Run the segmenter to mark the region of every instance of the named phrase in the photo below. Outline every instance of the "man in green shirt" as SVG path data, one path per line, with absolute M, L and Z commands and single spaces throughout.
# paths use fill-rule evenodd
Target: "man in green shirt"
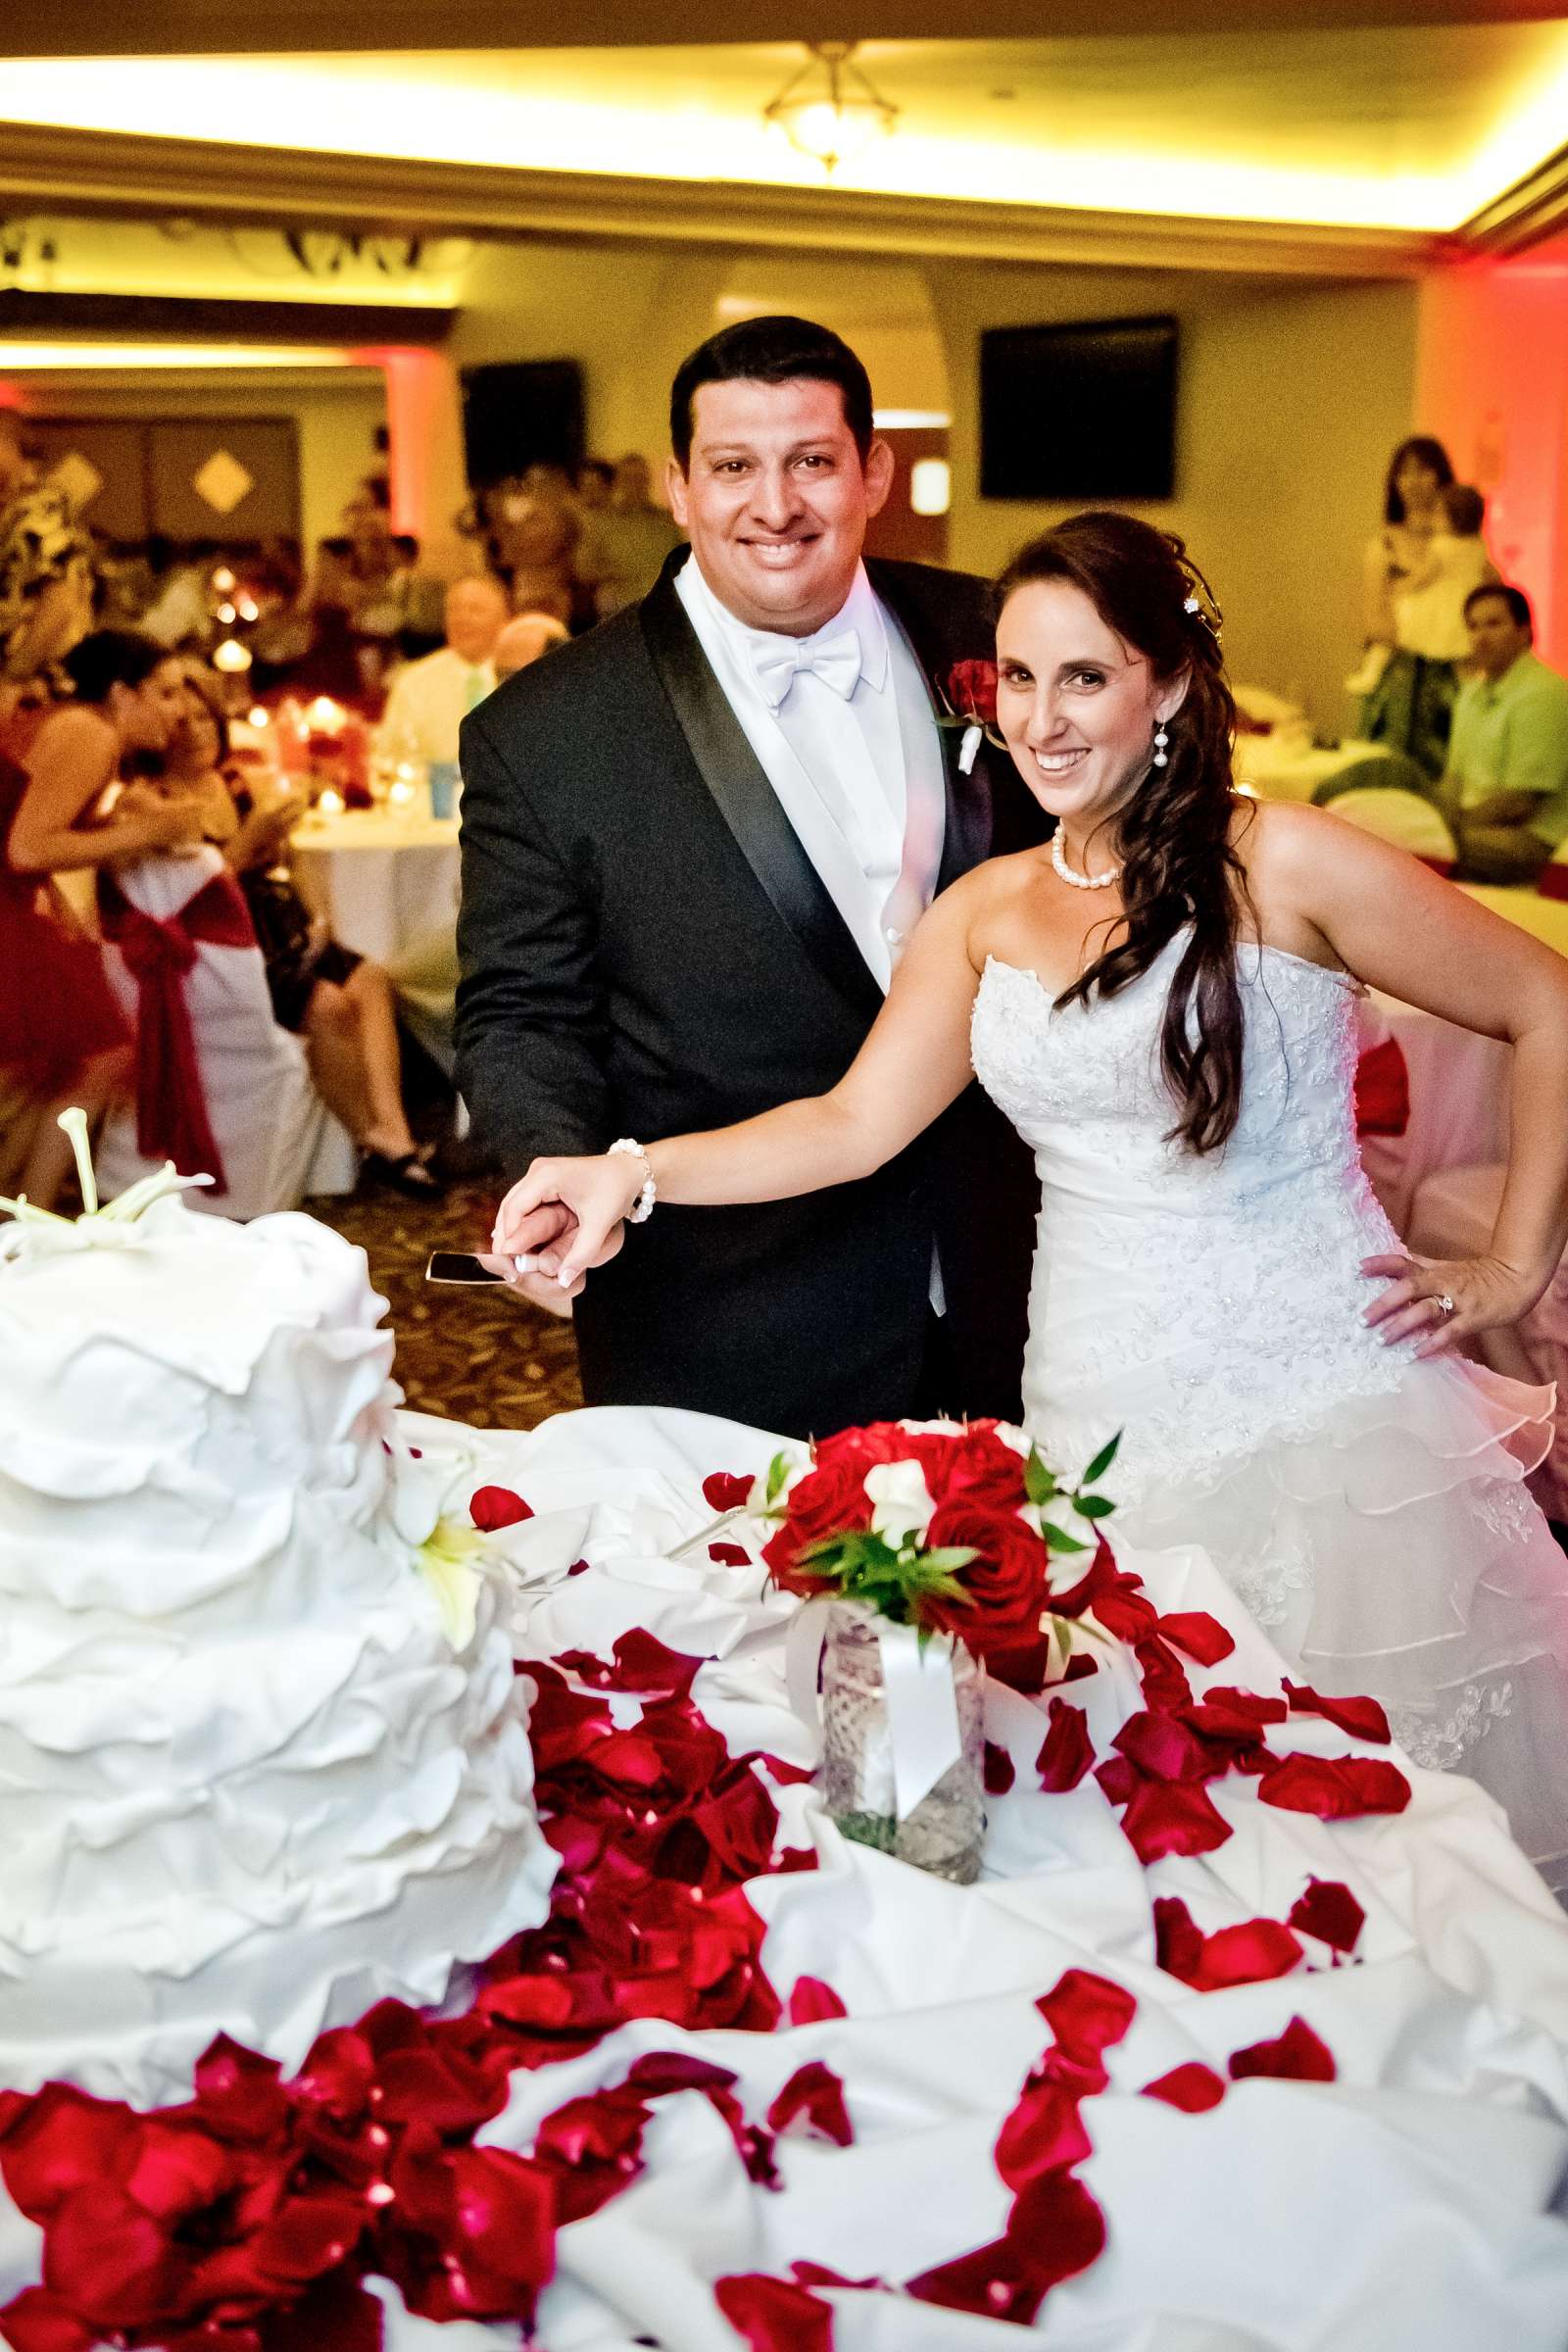
M 1462 878 L 1492 883 L 1532 882 L 1568 833 L 1568 682 L 1533 653 L 1533 619 L 1529 599 L 1516 587 L 1489 582 L 1473 590 L 1464 605 L 1474 669 L 1462 686 L 1455 706 L 1445 775 L 1436 795 L 1459 845 Z

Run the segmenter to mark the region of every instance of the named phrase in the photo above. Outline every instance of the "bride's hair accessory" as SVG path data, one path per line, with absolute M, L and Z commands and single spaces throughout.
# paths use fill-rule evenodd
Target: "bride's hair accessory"
M 1155 732 L 1153 738 L 1152 765 L 1163 768 L 1167 763 L 1167 749 L 1169 738 L 1165 728 L 1162 724 Z
M 1051 838 L 1050 848 L 1052 860 L 1054 870 L 1061 880 L 1076 889 L 1095 890 L 1106 888 L 1116 881 L 1122 870 L 1121 864 L 1114 865 L 1102 874 L 1092 876 L 1075 870 L 1066 862 L 1061 830 L 1059 826 Z
M 1183 603 L 1183 612 L 1191 619 L 1200 620 L 1217 643 L 1221 635 L 1223 615 L 1206 578 L 1183 549 L 1176 558 L 1190 590 Z
M 626 1222 L 632 1224 L 644 1223 L 651 1214 L 657 1198 L 657 1187 L 646 1150 L 639 1142 L 630 1138 L 620 1138 L 609 1147 L 609 1155 L 624 1155 L 633 1157 L 641 1161 L 645 1180 L 635 1201 L 626 1214 Z

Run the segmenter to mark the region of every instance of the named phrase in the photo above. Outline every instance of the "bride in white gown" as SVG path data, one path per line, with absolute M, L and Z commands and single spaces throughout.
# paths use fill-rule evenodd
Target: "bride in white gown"
M 1051 1460 L 1074 1470 L 1117 1429 L 1126 1432 L 1111 1486 L 1130 1538 L 1203 1546 L 1285 1653 L 1321 1690 L 1377 1695 L 1417 1762 L 1470 1771 L 1503 1800 L 1520 1842 L 1560 1889 L 1568 1885 L 1568 1564 L 1522 1483 L 1548 1448 L 1552 1398 L 1456 1357 L 1455 1341 L 1518 1318 L 1545 1289 L 1568 1237 L 1568 964 L 1402 855 L 1319 810 L 1235 799 L 1230 774 L 1231 707 L 1208 591 L 1174 541 L 1126 515 L 1091 514 L 1060 525 L 1024 551 L 1003 581 L 997 715 L 1019 771 L 1059 825 L 1049 849 L 984 864 L 943 895 L 920 924 L 866 1046 L 836 1089 L 727 1129 L 587 1159 L 537 1161 L 502 1206 L 494 1247 L 575 1283 L 616 1250 L 640 1194 L 693 1205 L 782 1198 L 862 1176 L 904 1148 L 976 1075 L 1036 1151 L 1044 1190 L 1024 1374 L 1025 1419 Z M 1363 982 L 1513 1045 L 1512 1162 L 1490 1254 L 1421 1266 L 1406 1257 L 1359 1170 L 1353 1123 L 1354 998 Z

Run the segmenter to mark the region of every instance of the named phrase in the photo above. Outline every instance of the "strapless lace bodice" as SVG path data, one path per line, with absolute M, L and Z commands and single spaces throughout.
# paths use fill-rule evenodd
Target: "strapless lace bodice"
M 1357 1271 L 1362 1256 L 1398 1246 L 1358 1166 L 1353 1121 L 1354 986 L 1345 976 L 1265 946 L 1238 951 L 1247 1035 L 1241 1121 L 1222 1152 L 1200 1157 L 1165 1138 L 1176 1113 L 1158 1067 L 1158 1030 L 1184 933 L 1120 996 L 1060 1010 L 1034 973 L 989 959 L 972 1015 L 973 1063 L 982 1084 L 1034 1149 L 1044 1191 L 1024 1385 L 1026 1414 L 1055 1458 L 1071 1466 L 1118 1427 L 1127 1432 L 1116 1483 L 1129 1502 L 1158 1477 L 1200 1478 L 1273 1434 L 1312 1427 L 1338 1399 L 1397 1389 L 1409 1350 L 1385 1348 L 1360 1320 L 1376 1285 Z

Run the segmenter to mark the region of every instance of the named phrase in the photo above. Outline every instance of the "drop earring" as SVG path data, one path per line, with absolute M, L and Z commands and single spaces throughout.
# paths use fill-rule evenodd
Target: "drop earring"
M 1153 740 L 1152 765 L 1163 768 L 1167 763 L 1168 733 L 1162 724 L 1154 733 Z

